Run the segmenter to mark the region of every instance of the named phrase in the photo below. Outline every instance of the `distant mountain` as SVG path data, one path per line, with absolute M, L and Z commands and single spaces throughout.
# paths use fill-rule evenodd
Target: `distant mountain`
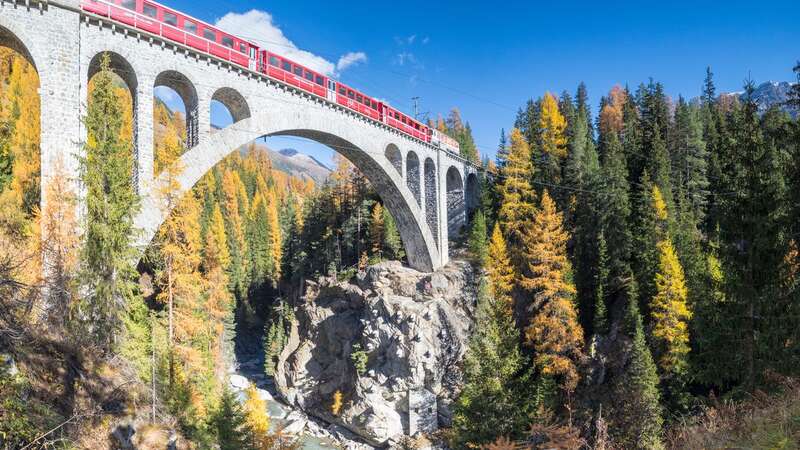
M 326 181 L 332 170 L 312 156 L 301 153 L 294 149 L 290 148 L 283 149 L 279 151 L 275 151 L 263 145 L 258 145 L 258 147 L 266 151 L 273 163 L 274 168 L 298 177 L 313 179 L 317 184 L 322 184 Z
M 800 111 L 796 109 L 792 109 L 786 106 L 785 103 L 788 97 L 792 84 L 784 81 L 785 82 L 764 82 L 756 87 L 752 95 L 758 106 L 759 112 L 763 114 L 765 112 L 774 105 L 778 105 L 782 109 L 790 113 L 794 117 L 798 117 Z M 720 94 L 724 96 L 739 98 L 744 94 L 743 90 L 739 92 Z

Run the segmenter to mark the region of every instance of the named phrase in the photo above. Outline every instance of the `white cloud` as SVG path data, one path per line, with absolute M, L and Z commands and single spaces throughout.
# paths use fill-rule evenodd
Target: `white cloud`
M 412 35 L 407 38 L 408 45 L 413 44 L 416 39 L 417 36 L 416 35 Z
M 172 89 L 165 86 L 156 86 L 154 89 L 154 95 L 161 100 L 169 105 L 181 100 L 177 93 Z
M 395 56 L 394 62 L 396 65 L 403 66 L 407 64 L 416 64 L 417 60 L 414 54 L 410 52 L 403 51 L 399 53 Z
M 239 35 L 243 38 L 250 40 L 264 48 L 286 57 L 313 70 L 328 76 L 334 76 L 340 71 L 356 63 L 366 61 L 366 55 L 362 52 L 351 52 L 341 57 L 338 65 L 325 58 L 308 51 L 298 48 L 273 21 L 273 16 L 267 12 L 253 9 L 244 13 L 228 13 L 216 21 L 215 26 L 234 35 Z
M 367 62 L 367 55 L 363 52 L 349 52 L 339 58 L 336 67 L 336 72 L 341 72 L 345 70 L 350 67 L 358 64 Z
M 427 45 L 430 41 L 430 38 L 426 36 L 422 39 L 422 43 L 423 45 Z

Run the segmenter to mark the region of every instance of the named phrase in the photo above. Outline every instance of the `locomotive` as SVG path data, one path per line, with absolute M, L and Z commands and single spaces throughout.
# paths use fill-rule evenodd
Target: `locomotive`
M 370 119 L 381 122 L 406 135 L 457 155 L 459 151 L 459 143 L 446 134 L 426 125 L 383 102 L 367 95 L 330 77 L 326 76 L 270 51 L 261 48 L 253 42 L 232 35 L 204 22 L 150 0 L 81 0 L 81 9 L 162 37 L 264 75 L 318 97 L 347 108 Z

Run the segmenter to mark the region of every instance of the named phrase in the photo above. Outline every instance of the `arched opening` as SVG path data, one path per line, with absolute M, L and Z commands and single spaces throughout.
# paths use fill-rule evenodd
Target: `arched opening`
M 216 130 L 223 129 L 232 124 L 239 122 L 244 119 L 251 117 L 251 111 L 244 97 L 237 91 L 231 88 L 223 87 L 214 92 L 211 102 L 212 132 Z
M 389 144 L 385 151 L 385 155 L 397 172 L 402 178 L 402 155 L 398 147 L 393 144 Z
M 111 52 L 100 52 L 93 57 L 90 63 L 87 76 L 88 83 L 87 100 L 88 104 L 94 85 L 94 78 L 101 69 L 101 62 L 106 53 L 109 58 L 109 69 L 113 72 L 114 86 L 114 92 L 122 107 L 123 111 L 121 137 L 131 143 L 135 165 L 138 161 L 137 110 L 137 94 L 138 81 L 134 70 L 130 63 L 117 53 Z M 134 184 L 138 187 L 138 167 L 134 171 Z
M 438 198 L 437 187 L 436 166 L 431 158 L 426 158 L 424 168 L 425 192 L 425 202 L 426 220 L 432 233 L 438 247 L 439 243 L 438 228 Z
M 41 129 L 41 101 L 39 93 L 40 81 L 37 68 L 30 52 L 21 40 L 10 31 L 0 27 L 0 212 L 9 213 L 8 217 L 0 218 L 1 234 L 23 236 L 28 233 L 23 231 L 33 222 L 36 209 L 40 207 L 41 192 L 41 153 L 40 149 Z M 14 246 L 18 243 L 23 245 L 22 240 L 14 238 L 10 243 L 3 241 L 0 245 Z
M 466 223 L 466 209 L 464 191 L 464 187 L 461 175 L 457 169 L 451 166 L 446 173 L 446 196 L 447 200 L 448 236 L 451 239 L 457 239 L 461 234 L 463 228 Z
M 480 182 L 477 174 L 471 172 L 466 179 L 466 187 L 465 194 L 466 212 L 468 219 L 471 220 L 480 203 Z
M 198 128 L 198 97 L 195 87 L 188 78 L 179 72 L 171 71 L 164 71 L 157 76 L 154 85 L 154 112 L 153 127 L 154 171 L 156 175 L 183 153 L 185 149 L 195 146 L 198 142 L 199 137 Z
M 415 152 L 409 151 L 406 157 L 406 182 L 408 187 L 411 191 L 419 206 L 422 206 L 421 200 L 420 165 L 419 159 Z

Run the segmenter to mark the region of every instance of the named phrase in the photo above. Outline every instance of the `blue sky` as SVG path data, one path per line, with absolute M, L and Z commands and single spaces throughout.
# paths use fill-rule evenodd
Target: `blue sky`
M 698 96 L 707 65 L 712 66 L 719 92 L 739 91 L 748 76 L 757 82 L 792 80 L 791 68 L 800 57 L 800 0 L 753 2 L 728 1 L 658 2 L 544 2 L 530 1 L 482 2 L 473 1 L 443 2 L 408 0 L 404 2 L 347 1 L 251 2 L 239 0 L 166 0 L 166 4 L 211 23 L 220 21 L 244 37 L 259 38 L 276 52 L 301 59 L 374 96 L 411 113 L 411 97 L 420 96 L 420 111 L 436 115 L 457 106 L 471 125 L 481 153 L 493 156 L 501 127 L 511 128 L 518 107 L 531 97 L 575 89 L 580 81 L 586 82 L 595 109 L 600 97 L 616 84 L 635 86 L 651 77 L 663 83 L 669 95 Z M 276 148 L 291 146 L 329 163 L 331 152 L 298 140 L 270 138 L 269 144 Z

